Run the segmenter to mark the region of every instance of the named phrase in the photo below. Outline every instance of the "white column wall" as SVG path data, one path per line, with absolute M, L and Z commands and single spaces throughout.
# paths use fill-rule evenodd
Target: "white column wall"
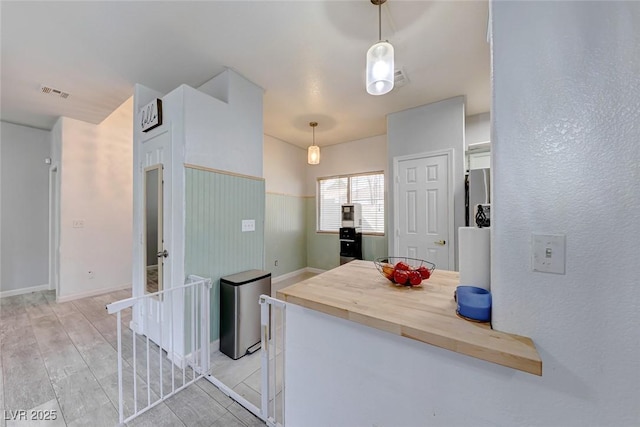
M 525 424 L 561 423 L 567 425 L 637 425 L 640 418 L 639 392 L 640 376 L 640 298 L 637 269 L 640 231 L 640 126 L 640 41 L 637 25 L 640 20 L 640 2 L 493 2 L 493 118 L 492 141 L 494 194 L 492 216 L 493 247 L 492 260 L 493 323 L 495 328 L 532 337 L 542 355 L 544 371 L 540 391 L 528 397 L 540 403 L 537 414 L 521 413 Z M 533 273 L 531 266 L 531 233 L 566 234 L 566 275 Z
M 457 237 L 459 227 L 464 226 L 465 221 L 464 206 L 464 200 L 465 110 L 464 97 L 461 96 L 410 109 L 389 115 L 387 120 L 388 130 L 388 158 L 390 175 L 393 171 L 393 157 L 453 149 L 453 154 L 454 228 L 454 235 L 450 242 L 454 247 L 455 268 L 449 268 L 452 270 L 457 269 L 458 262 Z M 389 176 L 387 183 L 389 187 L 389 206 L 393 206 L 396 202 L 394 194 L 393 177 Z M 387 218 L 387 228 L 392 231 L 394 222 L 394 212 L 390 207 Z M 389 233 L 389 239 L 388 243 L 389 253 L 393 255 L 395 244 L 395 238 L 394 233 Z

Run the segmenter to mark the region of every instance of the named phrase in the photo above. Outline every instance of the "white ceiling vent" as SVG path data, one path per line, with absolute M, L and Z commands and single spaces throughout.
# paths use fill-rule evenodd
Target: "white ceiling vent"
M 69 93 L 61 91 L 62 90 L 52 88 L 48 86 L 42 85 L 40 87 L 42 93 L 58 97 L 65 99 L 69 97 L 70 95 Z
M 406 85 L 406 84 L 410 82 L 406 74 L 402 68 L 398 69 L 396 69 L 394 73 L 394 86 L 399 87 Z

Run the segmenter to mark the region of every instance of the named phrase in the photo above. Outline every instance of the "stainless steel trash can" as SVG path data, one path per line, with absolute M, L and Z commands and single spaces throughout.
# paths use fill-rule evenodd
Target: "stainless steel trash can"
M 260 270 L 251 270 L 220 278 L 220 351 L 235 360 L 245 355 L 253 347 L 260 343 L 260 311 L 259 298 L 260 294 L 271 295 L 271 273 Z

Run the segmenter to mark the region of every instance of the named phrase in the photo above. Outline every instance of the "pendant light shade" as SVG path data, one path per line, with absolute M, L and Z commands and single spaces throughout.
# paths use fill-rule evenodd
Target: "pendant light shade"
M 394 86 L 394 47 L 387 41 L 383 41 L 381 35 L 381 5 L 387 0 L 370 0 L 373 4 L 378 6 L 379 12 L 379 41 L 369 48 L 366 59 L 366 89 L 369 94 L 374 95 L 383 95 L 391 91 Z
M 319 164 L 320 156 L 320 150 L 318 146 L 310 146 L 308 149 L 308 163 L 314 165 Z
M 382 95 L 391 91 L 394 86 L 394 48 L 388 41 L 380 41 L 368 49 L 367 56 L 366 83 L 367 92 L 372 95 Z
M 310 122 L 309 124 L 312 128 L 313 132 L 313 136 L 312 145 L 308 147 L 308 164 L 314 165 L 319 164 L 320 160 L 320 151 L 319 147 L 315 145 L 315 127 L 319 124 L 316 122 Z

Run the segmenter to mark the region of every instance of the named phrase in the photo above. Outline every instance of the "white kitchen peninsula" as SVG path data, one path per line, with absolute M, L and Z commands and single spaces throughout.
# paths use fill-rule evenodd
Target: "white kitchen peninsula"
M 492 330 L 489 325 L 470 322 L 456 316 L 453 292 L 458 284 L 457 272 L 437 271 L 419 288 L 397 287 L 381 276 L 371 261 L 355 261 L 279 291 L 278 298 L 287 302 L 285 373 L 286 377 L 285 418 L 288 426 L 408 426 L 461 424 L 494 425 L 476 415 L 475 406 L 497 403 L 483 401 L 493 395 L 482 392 L 485 387 L 492 387 L 508 378 L 525 377 L 525 381 L 536 383 L 542 373 L 542 362 L 531 339 Z M 442 399 L 443 393 L 460 395 L 460 404 L 451 408 L 451 399 Z

